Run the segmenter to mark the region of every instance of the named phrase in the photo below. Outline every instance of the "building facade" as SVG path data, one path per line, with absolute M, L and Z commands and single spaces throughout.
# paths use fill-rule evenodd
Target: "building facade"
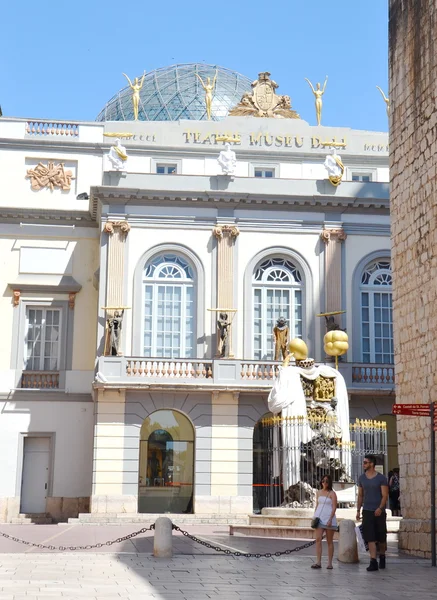
M 228 117 L 221 120 L 115 121 L 57 123 L 0 118 L 1 231 L 3 339 L 0 357 L 2 411 L 0 417 L 1 445 L 0 519 L 9 522 L 23 514 L 45 514 L 59 521 L 87 511 L 98 514 L 174 512 L 204 515 L 247 515 L 253 511 L 254 429 L 268 411 L 267 398 L 278 363 L 273 360 L 273 328 L 278 316 L 287 317 L 291 337 L 303 337 L 317 362 L 326 361 L 323 349 L 324 321 L 316 314 L 345 309 L 340 325 L 348 330 L 350 349 L 339 365 L 349 389 L 351 417 L 387 420 L 389 433 L 389 468 L 397 466 L 396 434 L 390 414 L 394 399 L 388 163 L 388 134 L 311 125 L 299 119 Z M 331 144 L 339 144 L 345 171 L 340 186 L 332 186 L 323 165 Z M 221 312 L 227 312 L 230 322 L 229 357 L 219 357 L 217 321 Z M 238 159 L 234 176 L 223 175 L 216 159 L 228 139 Z M 123 170 L 114 170 L 108 155 L 116 137 L 121 140 L 125 158 Z

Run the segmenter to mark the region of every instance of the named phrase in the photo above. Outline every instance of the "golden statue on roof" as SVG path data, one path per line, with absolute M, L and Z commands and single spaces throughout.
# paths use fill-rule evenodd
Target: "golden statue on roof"
M 249 116 L 265 118 L 289 118 L 298 119 L 300 118 L 297 112 L 292 110 L 290 97 L 286 95 L 277 95 L 275 91 L 278 87 L 277 83 L 270 79 L 270 72 L 263 72 L 259 74 L 258 79 L 251 84 L 253 91 L 244 94 L 239 104 L 229 111 L 229 116 Z
M 195 75 L 199 80 L 205 92 L 205 102 L 207 115 L 207 119 L 211 121 L 211 114 L 213 95 L 217 79 L 218 71 L 216 70 L 212 83 L 210 77 L 207 77 L 206 84 L 202 79 L 196 72 Z
M 325 92 L 326 86 L 328 79 L 327 75 L 322 89 L 320 83 L 316 83 L 316 90 L 310 80 L 306 77 L 305 79 L 308 83 L 314 95 L 315 99 L 315 104 L 317 123 L 318 126 L 321 125 L 322 112 L 322 108 L 323 104 L 322 97 Z
M 143 87 L 145 75 L 146 75 L 145 70 L 140 83 L 138 77 L 135 77 L 134 84 L 130 79 L 124 72 L 123 75 L 127 80 L 132 91 L 132 100 L 134 116 L 134 120 L 137 121 L 138 119 L 139 108 L 140 98 L 140 91 Z

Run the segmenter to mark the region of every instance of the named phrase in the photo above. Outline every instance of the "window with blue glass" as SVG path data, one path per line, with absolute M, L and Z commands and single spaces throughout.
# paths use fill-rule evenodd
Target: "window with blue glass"
M 287 319 L 291 338 L 302 337 L 302 306 L 303 286 L 301 272 L 291 261 L 281 257 L 274 257 L 264 260 L 255 270 L 252 283 L 253 291 L 253 347 L 255 360 L 274 360 L 274 346 L 273 329 L 279 316 Z
M 144 311 L 143 350 L 144 356 L 170 358 L 187 358 L 194 357 L 195 347 L 195 295 L 196 285 L 194 269 L 183 256 L 172 254 L 161 254 L 150 261 L 146 264 L 143 277 Z
M 165 164 L 161 163 L 156 165 L 156 173 L 159 174 L 176 174 L 177 172 L 177 166 L 174 164 Z
M 266 168 L 255 168 L 254 172 L 254 176 L 258 178 L 274 178 L 275 176 L 275 171 L 274 169 Z
M 361 332 L 362 362 L 384 364 L 384 363 L 394 363 L 393 331 L 392 306 L 392 279 L 391 266 L 389 260 L 376 260 L 369 264 L 364 271 L 361 278 Z

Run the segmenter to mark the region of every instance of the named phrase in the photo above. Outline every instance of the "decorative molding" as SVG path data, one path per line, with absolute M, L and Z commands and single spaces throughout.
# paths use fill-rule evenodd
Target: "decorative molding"
M 76 292 L 71 292 L 73 293 L 69 293 L 69 297 L 68 304 L 70 309 L 74 311 L 75 305 Z
M 16 307 L 19 305 L 21 293 L 21 290 L 13 290 L 13 306 Z
M 52 161 L 49 161 L 46 166 L 41 162 L 36 165 L 33 169 L 28 169 L 25 177 L 31 179 L 31 187 L 35 192 L 47 187 L 52 191 L 56 188 L 59 188 L 64 191 L 69 191 L 71 188 L 71 183 L 74 178 L 72 170 L 65 170 L 63 162 L 56 164 Z
M 323 229 L 320 235 L 322 241 L 328 244 L 331 240 L 335 240 L 341 242 L 345 241 L 347 238 L 346 232 L 342 229 Z
M 231 225 L 218 225 L 213 228 L 213 235 L 218 239 L 223 239 L 225 233 L 229 233 L 231 237 L 236 238 L 239 236 L 240 232 L 238 228 L 238 227 Z
M 114 233 L 115 229 L 119 228 L 121 233 L 128 234 L 131 228 L 129 223 L 128 222 L 124 220 L 125 221 L 107 221 L 104 225 L 104 232 L 105 232 L 111 235 Z
M 18 305 L 20 293 L 44 294 L 65 294 L 78 293 L 83 287 L 73 277 L 69 276 L 39 275 L 35 274 L 30 276 L 20 275 L 15 282 L 8 283 L 8 287 L 13 291 L 14 295 L 18 294 Z

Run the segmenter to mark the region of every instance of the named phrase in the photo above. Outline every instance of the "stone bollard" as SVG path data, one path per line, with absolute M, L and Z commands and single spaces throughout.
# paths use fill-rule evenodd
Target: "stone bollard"
M 172 521 L 166 517 L 159 517 L 155 523 L 154 544 L 153 553 L 155 557 L 164 558 L 172 558 Z
M 359 562 L 358 553 L 357 542 L 355 528 L 355 522 L 346 518 L 345 520 L 340 521 L 339 526 L 338 558 L 339 562 L 346 563 L 355 563 Z

